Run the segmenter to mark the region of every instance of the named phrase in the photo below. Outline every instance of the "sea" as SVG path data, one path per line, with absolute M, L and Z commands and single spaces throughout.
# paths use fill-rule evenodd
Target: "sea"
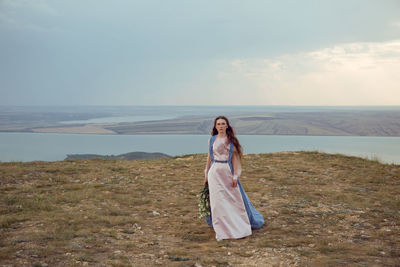
M 199 153 L 207 153 L 207 143 L 210 135 L 178 135 L 174 134 L 162 135 L 158 134 L 144 135 L 120 135 L 82 134 L 37 133 L 23 132 L 0 132 L 0 162 L 21 161 L 55 161 L 64 160 L 68 154 L 84 154 L 117 155 L 136 151 L 151 152 L 159 152 L 174 156 L 178 156 Z M 255 114 L 259 112 L 300 112 L 362 110 L 400 110 L 400 106 L 342 106 L 322 106 L 318 107 L 308 106 L 150 106 L 116 106 L 38 107 L 22 107 L 0 106 L 0 117 L 13 119 L 9 114 L 15 114 L 16 121 L 22 118 L 26 120 L 46 118 L 49 114 L 56 117 L 63 124 L 82 123 L 109 123 L 159 120 L 166 120 L 181 117 L 215 116 L 215 114 L 233 115 L 242 114 Z M 281 135 L 237 135 L 245 153 L 268 153 L 288 151 L 316 151 L 328 153 L 336 153 L 378 160 L 382 162 L 400 164 L 400 137 L 333 136 L 303 136 Z M 77 113 L 90 115 L 85 119 L 72 115 Z M 69 114 L 58 118 L 58 114 Z M 32 114 L 38 116 L 28 117 Z
M 116 155 L 135 151 L 152 152 L 159 152 L 174 156 L 178 156 L 199 153 L 207 153 L 209 135 L 106 135 L 96 134 L 70 134 L 36 133 L 5 132 L 0 134 L 0 162 L 20 161 L 24 162 L 33 161 L 55 161 L 64 160 L 68 154 L 87 154 Z M 400 137 L 377 137 L 355 136 L 297 136 L 275 135 L 237 135 L 245 154 L 258 153 L 268 153 L 288 151 L 317 151 L 327 153 L 336 153 L 378 160 L 384 163 L 400 164 Z

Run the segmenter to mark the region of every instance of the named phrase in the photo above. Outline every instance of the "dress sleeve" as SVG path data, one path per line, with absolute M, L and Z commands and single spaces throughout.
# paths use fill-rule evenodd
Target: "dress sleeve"
M 242 170 L 240 159 L 238 154 L 236 150 L 236 148 L 234 148 L 234 152 L 232 157 L 232 161 L 234 172 L 234 176 L 240 177 Z

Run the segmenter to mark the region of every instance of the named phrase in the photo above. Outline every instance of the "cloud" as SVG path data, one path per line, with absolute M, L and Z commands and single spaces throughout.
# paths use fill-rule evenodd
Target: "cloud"
M 51 15 L 58 15 L 58 11 L 50 6 L 47 0 L 0 0 L 0 4 L 3 8 L 15 10 L 20 9 L 29 9 L 37 12 L 44 13 Z
M 400 28 L 400 21 L 396 21 L 392 23 L 392 26 L 399 28 Z
M 230 62 L 226 70 L 218 72 L 217 76 L 220 81 L 220 89 L 232 95 L 229 100 L 232 104 L 288 105 L 400 105 L 400 77 L 398 73 L 400 66 L 400 40 L 391 42 L 375 43 L 360 42 L 337 45 L 314 51 L 292 54 L 287 54 L 272 58 L 246 59 L 236 59 Z
M 48 17 L 53 18 L 59 16 L 59 12 L 55 8 L 51 7 L 49 3 L 45 0 L 0 0 L 0 28 L 34 31 L 40 32 L 53 31 L 55 28 L 52 26 L 39 25 L 44 23 L 37 22 L 43 19 L 43 17 Z

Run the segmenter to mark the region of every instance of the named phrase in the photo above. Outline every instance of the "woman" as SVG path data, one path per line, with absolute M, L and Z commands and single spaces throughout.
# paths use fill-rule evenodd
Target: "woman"
M 205 172 L 205 178 L 204 183 L 209 183 L 209 188 L 211 212 L 211 216 L 207 218 L 207 223 L 214 228 L 217 240 L 242 238 L 251 235 L 253 229 L 261 227 L 264 223 L 262 215 L 254 208 L 242 187 L 238 178 L 241 173 L 241 166 L 240 162 L 242 154 L 242 148 L 227 118 L 223 116 L 219 116 L 214 121 L 214 125 L 211 134 L 212 136 L 209 141 L 209 150 Z

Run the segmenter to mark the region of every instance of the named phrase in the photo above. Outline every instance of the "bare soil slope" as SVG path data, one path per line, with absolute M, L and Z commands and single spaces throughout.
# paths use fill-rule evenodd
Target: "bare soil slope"
M 348 266 L 400 266 L 400 166 L 384 164 L 359 158 L 310 152 L 282 153 L 246 155 L 243 160 L 244 171 L 241 180 L 253 204 L 265 217 L 266 225 L 245 239 L 216 242 L 214 231 L 198 218 L 198 192 L 202 189 L 203 173 L 206 155 L 193 155 L 177 158 L 135 161 L 94 160 L 16 163 L 0 163 L 0 265 L 21 266 L 265 266 Z

